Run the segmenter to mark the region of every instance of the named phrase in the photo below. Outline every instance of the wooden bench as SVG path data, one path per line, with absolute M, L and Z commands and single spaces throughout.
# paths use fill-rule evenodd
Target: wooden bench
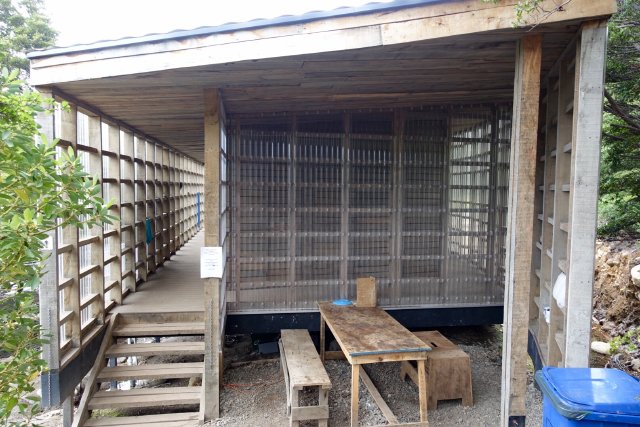
M 326 427 L 329 418 L 328 393 L 331 386 L 330 380 L 307 330 L 282 330 L 279 343 L 282 369 L 284 374 L 287 396 L 287 414 L 290 418 L 290 426 L 299 426 L 299 421 L 308 420 L 318 420 L 318 426 Z M 318 387 L 318 406 L 299 406 L 299 391 L 306 387 Z
M 462 399 L 463 406 L 473 406 L 471 370 L 469 355 L 437 331 L 414 332 L 414 334 L 432 348 L 426 360 L 426 377 L 428 388 L 428 409 L 436 409 L 438 400 Z M 418 385 L 418 376 L 417 369 L 410 362 L 402 362 L 400 374 L 403 380 L 408 376 Z

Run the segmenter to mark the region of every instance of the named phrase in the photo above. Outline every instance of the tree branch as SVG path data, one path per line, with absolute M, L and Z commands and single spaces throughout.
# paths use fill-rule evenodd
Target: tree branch
M 636 122 L 632 117 L 627 114 L 613 98 L 611 94 L 605 89 L 604 94 L 611 108 L 613 113 L 629 125 L 631 129 L 637 131 L 635 132 L 640 132 L 640 123 Z

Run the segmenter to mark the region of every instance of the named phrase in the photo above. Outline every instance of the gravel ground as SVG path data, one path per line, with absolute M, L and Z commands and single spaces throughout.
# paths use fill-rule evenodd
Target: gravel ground
M 459 400 L 439 402 L 438 409 L 429 411 L 429 422 L 432 427 L 466 426 L 481 427 L 493 427 L 499 424 L 501 371 L 500 334 L 493 328 L 468 328 L 464 329 L 440 329 L 444 334 L 470 355 L 472 364 L 474 407 L 462 407 Z M 288 425 L 285 409 L 286 399 L 283 377 L 278 359 L 262 359 L 244 364 L 238 364 L 236 359 L 225 371 L 224 388 L 221 394 L 222 418 L 208 425 L 213 426 L 239 427 L 254 426 L 269 426 L 278 427 Z M 419 421 L 417 388 L 411 381 L 400 381 L 398 362 L 368 365 L 366 369 L 372 380 L 400 422 Z M 330 426 L 349 426 L 350 400 L 350 365 L 345 361 L 328 361 L 326 365 L 333 387 L 329 394 Z M 361 381 L 360 390 L 360 425 L 386 424 L 385 419 Z M 542 408 L 540 392 L 533 386 L 530 374 L 527 395 L 527 426 L 541 426 Z M 314 403 L 318 392 L 305 392 L 301 398 L 303 404 Z M 310 421 L 301 425 L 317 425 Z

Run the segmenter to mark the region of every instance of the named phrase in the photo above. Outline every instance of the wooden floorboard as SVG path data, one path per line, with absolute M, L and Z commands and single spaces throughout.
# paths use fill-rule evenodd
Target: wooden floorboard
M 175 313 L 202 313 L 204 309 L 203 296 L 203 283 L 199 276 L 200 270 L 199 262 L 200 258 L 200 248 L 204 243 L 204 232 L 201 230 L 167 261 L 153 274 L 149 276 L 149 280 L 139 285 L 136 292 L 128 295 L 120 306 L 114 308 L 114 312 L 125 314 L 132 313 L 156 313 L 160 312 Z
M 204 354 L 204 342 L 162 342 L 160 343 L 148 343 L 126 344 L 117 344 L 112 346 L 107 350 L 106 355 L 108 357 L 141 356 L 176 355 L 195 355 Z
M 189 335 L 204 335 L 204 322 L 168 322 L 166 323 L 138 323 L 124 324 L 113 331 L 113 337 L 141 337 L 164 336 Z
M 107 367 L 102 369 L 98 376 L 98 381 L 113 380 L 121 381 L 145 379 L 166 379 L 187 378 L 201 376 L 203 371 L 203 362 L 193 362 L 191 363 L 148 364 L 144 365 Z
M 151 388 L 127 390 L 105 391 L 101 391 L 96 393 L 89 403 L 89 409 L 130 408 L 156 407 L 163 406 L 186 405 L 196 405 L 200 403 L 201 387 L 168 387 L 166 388 Z
M 160 414 L 136 416 L 116 417 L 109 417 L 90 419 L 85 423 L 85 427 L 115 427 L 119 426 L 132 427 L 144 426 L 183 427 L 189 427 L 198 425 L 198 412 L 187 412 L 183 413 Z

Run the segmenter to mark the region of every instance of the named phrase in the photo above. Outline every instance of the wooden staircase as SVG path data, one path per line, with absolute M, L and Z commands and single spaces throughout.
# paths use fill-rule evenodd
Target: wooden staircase
M 203 395 L 201 386 L 165 386 L 157 388 L 136 388 L 125 390 L 102 386 L 121 381 L 140 380 L 184 379 L 201 378 L 203 374 L 203 362 L 154 363 L 135 365 L 107 366 L 107 361 L 123 357 L 176 356 L 204 355 L 204 342 L 166 342 L 138 343 L 118 342 L 118 338 L 166 337 L 204 335 L 204 324 L 201 320 L 160 322 L 151 315 L 147 321 L 144 317 L 129 318 L 115 313 L 108 321 L 106 332 L 95 363 L 89 374 L 84 393 L 74 420 L 73 427 L 92 426 L 124 426 L 129 427 L 152 426 L 181 427 L 196 426 L 202 423 L 203 418 L 200 412 L 194 409 L 200 405 Z M 153 407 L 154 415 L 92 417 L 92 410 L 109 410 L 106 414 L 129 409 L 143 410 Z M 192 412 L 176 412 L 176 406 L 183 410 L 185 406 L 194 406 Z

